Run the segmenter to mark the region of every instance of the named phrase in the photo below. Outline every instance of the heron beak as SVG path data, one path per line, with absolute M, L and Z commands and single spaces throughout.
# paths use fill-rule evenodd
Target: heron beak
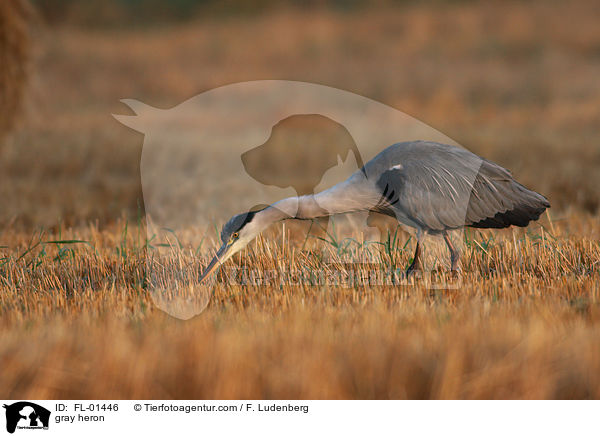
M 227 259 L 227 254 L 231 246 L 225 242 L 217 252 L 214 257 L 206 268 L 202 274 L 200 278 L 200 283 L 204 282 L 220 265 L 223 261 Z

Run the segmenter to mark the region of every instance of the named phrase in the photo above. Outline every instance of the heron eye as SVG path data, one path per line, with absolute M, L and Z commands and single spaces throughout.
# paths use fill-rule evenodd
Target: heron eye
M 239 233 L 237 232 L 236 232 L 232 234 L 231 238 L 233 239 L 237 239 L 239 237 Z

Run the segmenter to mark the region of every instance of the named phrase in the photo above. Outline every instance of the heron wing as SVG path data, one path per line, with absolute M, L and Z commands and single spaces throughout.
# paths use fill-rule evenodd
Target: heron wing
M 505 227 L 512 224 L 525 225 L 532 219 L 536 219 L 548 205 L 544 197 L 522 186 L 513 179 L 509 171 L 494 163 L 481 158 L 467 150 L 448 145 L 420 141 L 395 145 L 378 155 L 366 169 L 369 177 L 375 176 L 377 187 L 381 193 L 380 209 L 405 216 L 424 229 L 436 231 L 461 227 L 467 225 L 478 227 Z

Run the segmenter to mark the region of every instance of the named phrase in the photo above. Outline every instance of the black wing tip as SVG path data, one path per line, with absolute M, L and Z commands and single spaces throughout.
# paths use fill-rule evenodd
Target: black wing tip
M 489 217 L 469 225 L 470 227 L 479 228 L 506 228 L 511 226 L 524 227 L 528 226 L 530 222 L 538 220 L 545 210 L 550 207 L 550 203 L 547 201 L 533 207 L 525 205 L 503 212 L 496 213 L 493 217 Z
M 551 205 L 548 199 L 544 196 L 543 195 L 536 192 L 534 193 L 539 197 L 538 200 L 539 204 L 535 206 L 539 206 L 539 208 L 543 208 L 544 210 L 551 207 Z

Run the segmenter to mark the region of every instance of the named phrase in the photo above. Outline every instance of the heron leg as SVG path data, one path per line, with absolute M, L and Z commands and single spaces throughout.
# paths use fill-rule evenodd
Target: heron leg
M 412 262 L 406 271 L 406 275 L 408 276 L 423 270 L 422 256 L 421 241 L 422 233 L 420 230 L 417 234 L 417 242 Z
M 451 240 L 450 237 L 446 231 L 444 231 L 443 235 L 450 252 L 451 264 L 451 272 L 458 272 L 460 269 L 459 265 L 460 259 L 460 252 L 456 249 Z

